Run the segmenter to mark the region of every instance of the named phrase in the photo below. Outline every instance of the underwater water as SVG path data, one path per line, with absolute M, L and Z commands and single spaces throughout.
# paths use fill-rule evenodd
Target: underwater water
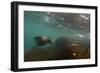
M 30 11 L 24 11 L 24 61 L 35 61 L 52 60 L 70 59 L 83 59 L 90 58 L 90 16 L 89 14 L 75 13 L 66 13 L 52 12 L 48 12 Z

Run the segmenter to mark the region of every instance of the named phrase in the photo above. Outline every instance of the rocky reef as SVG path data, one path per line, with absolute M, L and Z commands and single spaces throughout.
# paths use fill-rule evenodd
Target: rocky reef
M 30 61 L 41 61 L 56 60 L 62 60 L 67 59 L 65 60 L 74 59 L 86 59 L 90 58 L 90 48 L 86 46 L 87 47 L 85 47 L 80 44 L 85 44 L 77 41 L 73 42 L 72 42 L 65 37 L 60 37 L 56 39 L 54 43 L 49 45 L 48 47 L 34 46 L 31 51 L 28 52 L 24 54 L 24 60 L 25 62 Z

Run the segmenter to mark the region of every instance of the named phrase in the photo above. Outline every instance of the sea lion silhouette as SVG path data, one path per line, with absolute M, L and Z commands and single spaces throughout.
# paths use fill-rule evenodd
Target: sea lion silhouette
M 37 45 L 41 46 L 47 44 L 48 43 L 52 43 L 50 39 L 50 38 L 43 36 L 38 36 L 34 37 L 34 39 L 37 44 Z

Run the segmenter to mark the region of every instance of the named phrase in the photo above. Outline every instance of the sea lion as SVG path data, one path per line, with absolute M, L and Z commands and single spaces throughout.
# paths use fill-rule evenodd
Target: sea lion
M 47 44 L 48 43 L 52 43 L 50 39 L 50 38 L 43 36 L 38 36 L 34 37 L 35 42 L 36 40 L 37 45 L 41 46 Z

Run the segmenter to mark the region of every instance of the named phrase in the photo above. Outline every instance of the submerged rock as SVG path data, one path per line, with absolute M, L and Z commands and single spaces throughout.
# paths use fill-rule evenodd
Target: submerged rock
M 70 42 L 66 37 L 60 37 L 56 39 L 55 44 L 56 48 L 60 49 L 64 49 L 67 48 L 65 49 L 69 48 L 71 43 Z
M 62 59 L 72 59 L 73 57 L 73 52 L 71 48 L 70 49 L 71 42 L 65 37 L 58 37 L 60 38 L 56 39 L 55 44 L 56 49 L 59 51 L 59 57 Z

